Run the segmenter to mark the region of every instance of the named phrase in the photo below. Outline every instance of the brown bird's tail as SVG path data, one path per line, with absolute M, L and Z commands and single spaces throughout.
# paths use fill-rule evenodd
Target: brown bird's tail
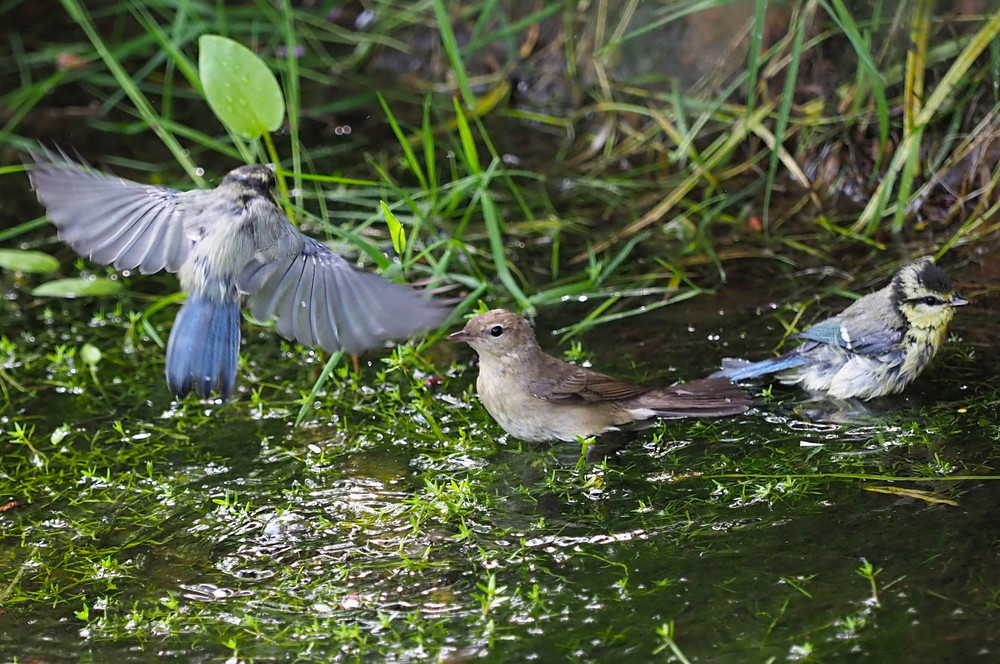
M 751 403 L 751 398 L 745 391 L 732 383 L 726 378 L 704 378 L 660 389 L 650 390 L 635 399 L 635 405 L 654 410 L 658 418 L 709 417 L 719 417 L 739 414 L 746 411 Z

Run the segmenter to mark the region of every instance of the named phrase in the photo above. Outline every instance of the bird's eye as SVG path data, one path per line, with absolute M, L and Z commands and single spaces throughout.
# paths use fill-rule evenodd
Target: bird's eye
M 925 296 L 918 301 L 925 305 L 930 306 L 934 306 L 942 304 L 944 302 L 936 296 Z
M 500 325 L 496 325 L 491 328 L 490 332 L 491 336 L 495 337 L 499 337 L 504 333 L 504 328 Z

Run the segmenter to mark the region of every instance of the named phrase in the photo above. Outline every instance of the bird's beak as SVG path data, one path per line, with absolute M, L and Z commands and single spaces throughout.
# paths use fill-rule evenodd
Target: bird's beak
M 451 334 L 446 338 L 449 340 L 459 342 L 469 342 L 475 339 L 474 335 L 469 334 L 464 330 L 462 330 Z
M 949 300 L 949 304 L 954 307 L 955 306 L 960 306 L 969 304 L 969 301 L 955 294 L 952 294 Z

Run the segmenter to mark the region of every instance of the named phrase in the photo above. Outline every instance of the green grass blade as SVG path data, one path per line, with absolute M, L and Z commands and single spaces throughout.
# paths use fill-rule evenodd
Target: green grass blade
M 302 208 L 303 200 L 302 181 L 300 176 L 302 169 L 302 157 L 299 136 L 301 113 L 301 82 L 297 49 L 298 39 L 294 20 L 295 14 L 289 0 L 282 0 L 282 11 L 285 46 L 285 91 L 287 120 L 289 132 L 289 141 L 292 154 L 293 189 L 296 193 L 295 205 Z
M 766 22 L 766 12 L 769 0 L 755 0 L 755 6 L 754 17 L 748 54 L 748 64 L 746 82 L 746 116 L 752 115 L 757 97 L 757 85 L 760 66 L 760 56 Z
M 423 108 L 423 116 L 421 134 L 425 162 L 427 170 L 427 181 L 424 187 L 432 197 L 432 207 L 438 196 L 438 183 L 436 165 L 436 150 L 431 121 L 432 97 L 428 95 L 424 97 Z
M 303 421 L 308 413 L 312 410 L 312 406 L 323 387 L 345 354 L 342 350 L 332 354 L 327 362 L 324 366 L 319 376 L 311 388 L 309 393 L 304 399 L 298 412 L 293 426 L 298 427 Z
M 470 172 L 477 174 L 482 173 L 482 168 L 477 148 L 467 119 L 456 97 L 453 102 L 462 150 L 461 153 Z
M 978 56 L 985 50 L 1000 31 L 1000 10 L 997 10 L 973 36 L 926 100 L 913 122 L 914 127 L 921 127 L 927 124 L 950 97 L 952 92 L 961 82 Z M 855 233 L 865 229 L 865 234 L 870 235 L 877 227 L 895 183 L 897 177 L 911 157 L 910 151 L 919 152 L 919 134 L 915 132 L 904 136 L 894 155 L 882 181 L 850 231 Z M 904 200 L 900 205 L 907 205 Z
M 850 41 L 853 47 L 859 63 L 859 67 L 870 87 L 875 100 L 879 128 L 880 144 L 885 145 L 888 140 L 890 123 L 889 112 L 889 106 L 886 95 L 884 78 L 873 59 L 860 29 L 843 0 L 830 0 L 834 7 L 830 7 L 825 0 L 820 0 L 820 3 Z
M 404 153 L 408 167 L 414 174 L 418 180 L 422 188 L 428 189 L 428 180 L 411 146 L 388 104 L 383 96 L 380 92 L 376 92 L 377 97 L 396 138 Z M 428 162 L 428 167 L 432 167 L 432 163 Z
M 771 151 L 762 210 L 762 217 L 765 233 L 769 229 L 770 202 L 776 177 L 781 151 L 789 121 L 798 75 L 798 70 L 803 54 L 803 44 L 806 27 L 810 24 L 809 17 L 814 14 L 816 0 L 809 0 L 801 11 L 795 14 L 795 29 L 791 52 L 786 70 L 783 90 L 774 132 L 776 148 Z
M 475 108 L 476 100 L 471 88 L 468 77 L 451 23 L 444 0 L 433 0 L 434 9 L 439 31 L 462 97 L 465 107 L 470 110 Z
M 73 19 L 81 28 L 90 40 L 115 79 L 126 93 L 152 131 L 163 141 L 178 162 L 195 182 L 200 186 L 204 186 L 204 181 L 198 169 L 177 140 L 166 128 L 148 100 L 111 52 L 91 21 L 87 13 L 77 0 L 61 0 L 64 7 Z
M 524 310 L 531 312 L 535 309 L 530 300 L 524 293 L 510 269 L 506 256 L 502 220 L 488 189 L 488 184 L 497 165 L 495 161 L 483 175 L 476 193 L 476 198 L 480 205 L 488 237 L 489 244 L 498 278 L 510 294 Z

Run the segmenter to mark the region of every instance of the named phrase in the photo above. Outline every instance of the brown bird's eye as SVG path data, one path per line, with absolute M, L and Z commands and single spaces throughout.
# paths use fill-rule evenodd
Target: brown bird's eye
M 496 325 L 491 328 L 490 332 L 491 336 L 495 337 L 499 337 L 503 334 L 504 330 L 502 326 Z

